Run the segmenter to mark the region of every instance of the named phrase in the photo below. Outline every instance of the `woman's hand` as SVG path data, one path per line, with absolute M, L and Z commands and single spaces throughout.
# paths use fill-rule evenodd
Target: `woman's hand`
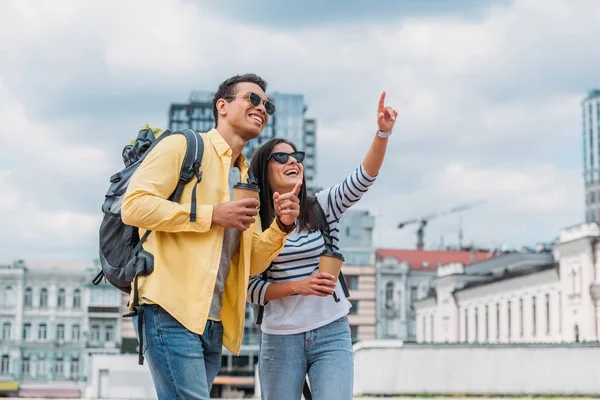
M 294 293 L 306 296 L 311 295 L 325 297 L 333 294 L 336 285 L 334 276 L 327 273 L 318 273 L 299 281 L 295 281 Z
M 391 107 L 386 107 L 384 103 L 385 101 L 386 92 L 383 91 L 380 98 L 378 105 L 377 112 L 377 121 L 380 132 L 388 132 L 392 130 L 395 124 L 398 113 Z
M 300 202 L 298 196 L 300 189 L 302 185 L 302 181 L 298 181 L 292 191 L 281 195 L 277 191 L 273 195 L 275 213 L 279 216 L 281 223 L 285 225 L 292 225 L 296 220 L 299 215 L 300 209 Z

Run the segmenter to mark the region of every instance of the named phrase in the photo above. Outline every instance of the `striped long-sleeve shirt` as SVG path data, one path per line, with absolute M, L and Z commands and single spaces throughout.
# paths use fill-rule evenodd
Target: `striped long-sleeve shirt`
M 297 229 L 287 237 L 284 248 L 272 263 L 267 273 L 267 281 L 263 280 L 261 275 L 250 277 L 247 297 L 250 302 L 265 306 L 261 330 L 269 334 L 296 334 L 319 328 L 347 314 L 351 306 L 349 301 L 345 298 L 340 284 L 336 285 L 336 294 L 341 301 L 336 303 L 332 295 L 327 297 L 294 295 L 271 301 L 265 302 L 264 298 L 267 287 L 273 283 L 301 280 L 318 272 L 319 257 L 324 248 L 324 240 L 321 231 L 301 231 Z M 326 216 L 334 249 L 339 250 L 339 219 L 346 210 L 357 202 L 373 183 L 376 179 L 368 175 L 361 165 L 341 183 L 317 193 L 316 197 Z

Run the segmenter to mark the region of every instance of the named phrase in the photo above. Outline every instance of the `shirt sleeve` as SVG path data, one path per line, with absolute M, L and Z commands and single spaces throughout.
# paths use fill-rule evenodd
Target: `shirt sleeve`
M 349 208 L 358 202 L 374 182 L 376 178 L 368 175 L 361 164 L 355 171 L 347 177 L 341 183 L 324 190 L 317 193 L 316 196 L 327 217 L 328 223 L 332 220 L 339 220 L 343 213 Z
M 263 279 L 261 275 L 258 275 L 249 277 L 249 283 L 247 293 L 247 299 L 249 302 L 263 306 L 269 303 L 264 300 L 267 288 L 271 283 Z
M 175 189 L 179 180 L 181 168 L 187 147 L 187 141 L 183 135 L 172 135 L 161 140 L 151 151 L 142 162 L 132 176 L 123 200 L 121 212 L 122 219 L 125 224 L 148 230 L 153 230 L 165 232 L 207 232 L 211 229 L 213 205 L 197 205 L 196 211 L 197 215 L 195 222 L 190 222 L 191 204 L 181 204 L 168 200 Z M 194 180 L 188 184 L 194 184 Z

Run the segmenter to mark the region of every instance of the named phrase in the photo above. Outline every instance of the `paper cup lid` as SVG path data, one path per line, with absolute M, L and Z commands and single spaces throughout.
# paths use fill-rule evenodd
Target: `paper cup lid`
M 260 191 L 260 189 L 258 185 L 247 183 L 237 183 L 234 185 L 234 189 L 243 189 L 250 190 L 258 192 Z
M 342 254 L 334 251 L 328 250 L 324 250 L 321 254 L 321 256 L 326 256 L 333 257 L 343 260 L 341 261 L 345 261 L 345 259 Z

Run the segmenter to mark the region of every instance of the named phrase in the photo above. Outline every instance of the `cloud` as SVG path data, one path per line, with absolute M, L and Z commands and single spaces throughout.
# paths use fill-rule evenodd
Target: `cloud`
M 414 235 L 409 228 L 399 231 L 395 226 L 400 220 L 445 209 L 483 196 L 489 202 L 462 214 L 465 237 L 482 244 L 499 243 L 523 244 L 557 235 L 559 228 L 579 222 L 583 216 L 583 186 L 581 180 L 581 99 L 596 82 L 600 61 L 595 40 L 600 34 L 600 5 L 591 0 L 533 0 L 474 2 L 383 2 L 367 7 L 356 1 L 286 4 L 290 9 L 269 2 L 111 1 L 102 2 L 54 1 L 3 1 L 0 10 L 6 21 L 0 27 L 0 49 L 10 62 L 0 64 L 0 115 L 2 122 L 0 156 L 5 224 L 0 228 L 0 236 L 10 239 L 11 246 L 2 246 L 0 258 L 21 258 L 30 254 L 69 254 L 78 258 L 95 257 L 96 229 L 109 176 L 121 168 L 120 151 L 145 122 L 166 127 L 169 104 L 186 101 L 192 90 L 214 90 L 222 80 L 236 73 L 257 72 L 268 80 L 270 91 L 304 94 L 308 107 L 307 116 L 317 118 L 318 182 L 324 187 L 338 182 L 360 163 L 376 131 L 375 108 L 381 89 L 388 92 L 387 102 L 399 110 L 399 121 L 390 141 L 386 161 L 375 186 L 358 206 L 379 215 L 375 244 L 388 247 L 414 247 Z M 438 219 L 427 228 L 428 245 L 435 245 L 443 235 L 448 243 L 457 241 L 457 215 Z M 57 234 L 57 240 L 44 239 Z

